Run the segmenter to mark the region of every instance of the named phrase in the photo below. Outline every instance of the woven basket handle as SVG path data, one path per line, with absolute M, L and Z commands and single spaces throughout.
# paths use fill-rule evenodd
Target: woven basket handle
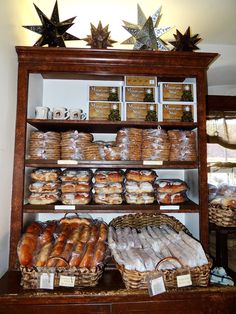
M 48 258 L 48 262 L 50 260 L 61 260 L 65 262 L 67 266 L 64 267 L 68 267 L 69 265 L 68 261 L 64 258 L 59 256 L 52 256 Z
M 159 270 L 160 265 L 161 265 L 166 262 L 171 261 L 173 261 L 178 262 L 181 267 L 185 267 L 184 266 L 178 258 L 171 256 L 167 257 L 166 257 L 160 260 L 157 264 L 155 268 L 155 270 Z

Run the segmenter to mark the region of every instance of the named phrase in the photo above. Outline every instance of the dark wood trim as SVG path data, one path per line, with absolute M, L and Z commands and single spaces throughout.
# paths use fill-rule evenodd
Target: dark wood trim
M 216 95 L 208 95 L 207 98 L 206 102 L 207 106 L 207 115 L 209 115 L 211 111 L 225 112 L 230 111 L 235 112 L 236 110 L 236 96 L 232 96 Z

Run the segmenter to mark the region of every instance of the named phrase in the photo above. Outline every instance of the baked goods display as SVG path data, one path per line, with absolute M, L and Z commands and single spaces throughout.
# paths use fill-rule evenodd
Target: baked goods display
M 96 170 L 94 174 L 94 181 L 93 188 L 94 196 L 93 194 L 94 200 L 95 204 L 112 204 L 117 205 L 122 204 L 123 200 L 123 190 L 124 172 L 121 170 Z
M 34 205 L 38 205 L 42 204 L 46 205 L 56 203 L 60 198 L 60 184 L 59 177 L 60 171 L 55 169 L 34 169 L 30 174 L 32 181 L 29 185 L 28 189 L 31 192 L 28 198 L 29 203 Z
M 62 204 L 70 205 L 83 204 L 87 204 L 91 201 L 92 197 L 91 198 L 92 180 L 92 172 L 91 170 L 69 169 L 65 169 L 61 174 L 60 178 L 61 182 L 61 200 Z
M 192 131 L 173 130 L 169 130 L 167 131 L 170 142 L 170 153 L 169 160 L 172 161 L 194 161 L 197 159 L 196 152 L 196 133 Z
M 125 175 L 126 179 L 125 184 L 125 199 L 128 204 L 151 204 L 155 201 L 154 192 L 154 188 L 153 183 L 157 176 L 155 172 L 152 170 L 136 170 L 130 169 L 132 170 L 127 170 Z
M 85 155 L 85 148 L 92 143 L 93 139 L 93 135 L 89 133 L 79 132 L 76 130 L 70 130 L 72 131 L 61 132 L 61 159 L 83 160 L 88 159 Z
M 158 129 L 145 129 L 143 130 L 142 151 L 142 159 L 145 160 L 158 160 L 167 161 L 169 160 L 170 146 L 170 142 L 166 131 L 160 128 L 156 128 Z
M 127 160 L 134 161 L 141 160 L 142 158 L 142 129 L 132 128 L 123 128 L 117 132 L 116 139 L 116 145 L 120 148 L 121 152 L 121 160 Z
M 188 199 L 186 193 L 188 189 L 188 185 L 183 180 L 177 179 L 157 179 L 155 182 L 156 199 L 158 203 L 165 204 L 179 204 L 184 202 Z
M 90 160 L 104 160 L 111 161 L 116 160 L 133 161 L 146 160 L 169 161 L 196 161 L 196 144 L 195 140 L 196 136 L 195 132 L 191 131 L 175 130 L 165 130 L 159 127 L 155 129 L 122 128 L 117 132 L 115 141 L 94 141 L 94 136 L 90 133 L 80 132 L 76 130 L 72 130 L 64 132 L 49 132 L 33 131 L 30 136 L 29 143 L 29 158 L 34 159 Z
M 28 154 L 30 159 L 60 159 L 60 144 L 61 136 L 59 132 L 54 132 L 50 131 L 48 132 L 36 131 L 32 131 L 30 135 L 29 141 L 29 145 Z
M 54 267 L 58 268 L 62 267 L 69 268 L 73 267 L 90 269 L 95 267 L 103 262 L 106 254 L 107 226 L 105 223 L 95 220 L 77 217 L 71 217 L 69 218 L 64 218 L 59 221 L 37 222 L 33 222 L 25 231 L 18 244 L 17 251 L 19 262 L 22 267 Z
M 128 270 L 133 270 L 142 272 L 155 270 L 158 263 L 166 258 L 168 258 L 166 262 L 162 263 L 159 270 L 169 270 L 183 267 L 198 267 L 208 263 L 207 258 L 201 244 L 182 230 L 178 232 L 167 225 L 163 224 L 160 226 L 149 226 L 137 228 L 128 226 L 123 228 L 119 227 L 115 228 L 113 226 L 109 226 L 108 237 L 108 243 L 114 258 L 117 264 L 123 266 Z M 170 257 L 178 259 L 177 260 L 169 259 Z

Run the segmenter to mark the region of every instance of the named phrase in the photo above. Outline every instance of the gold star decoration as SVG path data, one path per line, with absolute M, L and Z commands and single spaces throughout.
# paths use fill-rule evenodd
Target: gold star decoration
M 176 34 L 173 34 L 174 38 L 175 36 L 175 41 L 170 41 L 169 43 L 175 47 L 173 50 L 178 51 L 192 51 L 200 49 L 195 45 L 202 39 L 198 37 L 200 35 L 196 34 L 193 36 L 191 36 L 190 32 L 190 28 L 189 26 L 183 35 L 179 30 L 176 30 Z
M 37 26 L 22 26 L 25 28 L 35 32 L 42 35 L 36 42 L 33 46 L 43 46 L 47 45 L 50 47 L 65 47 L 64 40 L 80 40 L 80 39 L 66 32 L 73 24 L 74 26 L 73 20 L 74 22 L 75 17 L 73 17 L 64 21 L 60 22 L 59 17 L 57 1 L 56 0 L 52 14 L 50 19 L 34 4 L 36 10 L 41 21 L 42 25 Z
M 91 22 L 91 35 L 87 35 L 87 37 L 82 40 L 84 40 L 88 43 L 86 44 L 92 47 L 91 48 L 105 49 L 108 47 L 112 47 L 112 44 L 117 42 L 110 38 L 110 32 L 108 31 L 109 25 L 103 27 L 101 22 L 100 20 L 97 29 Z
M 138 24 L 134 24 L 124 21 L 122 22 L 126 25 L 122 26 L 133 36 L 121 43 L 124 44 L 134 44 L 133 50 L 140 50 L 144 49 L 151 50 L 164 50 L 164 51 L 168 50 L 167 45 L 160 37 L 165 33 L 170 30 L 171 27 L 167 26 L 167 27 L 158 28 L 158 25 L 162 16 L 161 11 L 161 7 L 151 16 L 147 19 L 144 14 L 140 6 L 137 4 L 138 12 L 138 17 L 137 15 Z

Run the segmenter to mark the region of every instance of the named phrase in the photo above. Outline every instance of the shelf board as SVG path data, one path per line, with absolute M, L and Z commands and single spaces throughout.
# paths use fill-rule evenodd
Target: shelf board
M 68 162 L 62 163 L 55 160 L 48 160 L 38 159 L 40 160 L 32 159 L 28 159 L 24 162 L 26 167 L 43 168 L 94 168 L 92 169 L 99 168 L 105 168 L 128 169 L 132 168 L 133 169 L 137 168 L 144 169 L 151 169 L 149 168 L 156 169 L 194 169 L 198 167 L 197 162 L 183 161 L 179 161 L 175 162 L 167 161 L 162 164 L 156 163 L 158 164 L 143 164 L 143 161 L 95 161 L 91 160 L 83 161 L 70 161 L 73 163 Z
M 47 205 L 37 205 L 25 204 L 23 207 L 24 213 L 76 213 L 74 212 L 81 213 L 140 213 L 154 213 L 158 212 L 163 213 L 199 213 L 199 208 L 197 204 L 191 201 L 188 201 L 184 203 L 179 205 L 179 209 L 171 209 L 171 204 L 169 210 L 167 205 L 165 209 L 160 209 L 160 204 L 136 205 L 125 204 L 119 205 L 106 205 L 94 204 L 94 203 L 86 205 L 74 205 L 76 209 L 66 209 L 67 205 L 64 205 L 60 203 Z M 55 205 L 62 205 L 63 209 L 55 209 Z M 72 205 L 68 205 L 69 208 Z
M 49 120 L 37 119 L 27 119 L 27 122 L 39 130 L 44 131 L 67 131 L 73 129 L 78 129 L 83 132 L 100 133 L 115 133 L 122 128 L 127 127 L 132 127 L 144 129 L 147 128 L 155 128 L 160 125 L 163 128 L 173 129 L 174 128 L 189 129 L 193 129 L 197 127 L 197 123 L 189 122 L 174 121 L 158 122 L 134 121 L 115 121 L 115 122 L 103 120 L 59 120 L 55 120 L 51 119 Z

